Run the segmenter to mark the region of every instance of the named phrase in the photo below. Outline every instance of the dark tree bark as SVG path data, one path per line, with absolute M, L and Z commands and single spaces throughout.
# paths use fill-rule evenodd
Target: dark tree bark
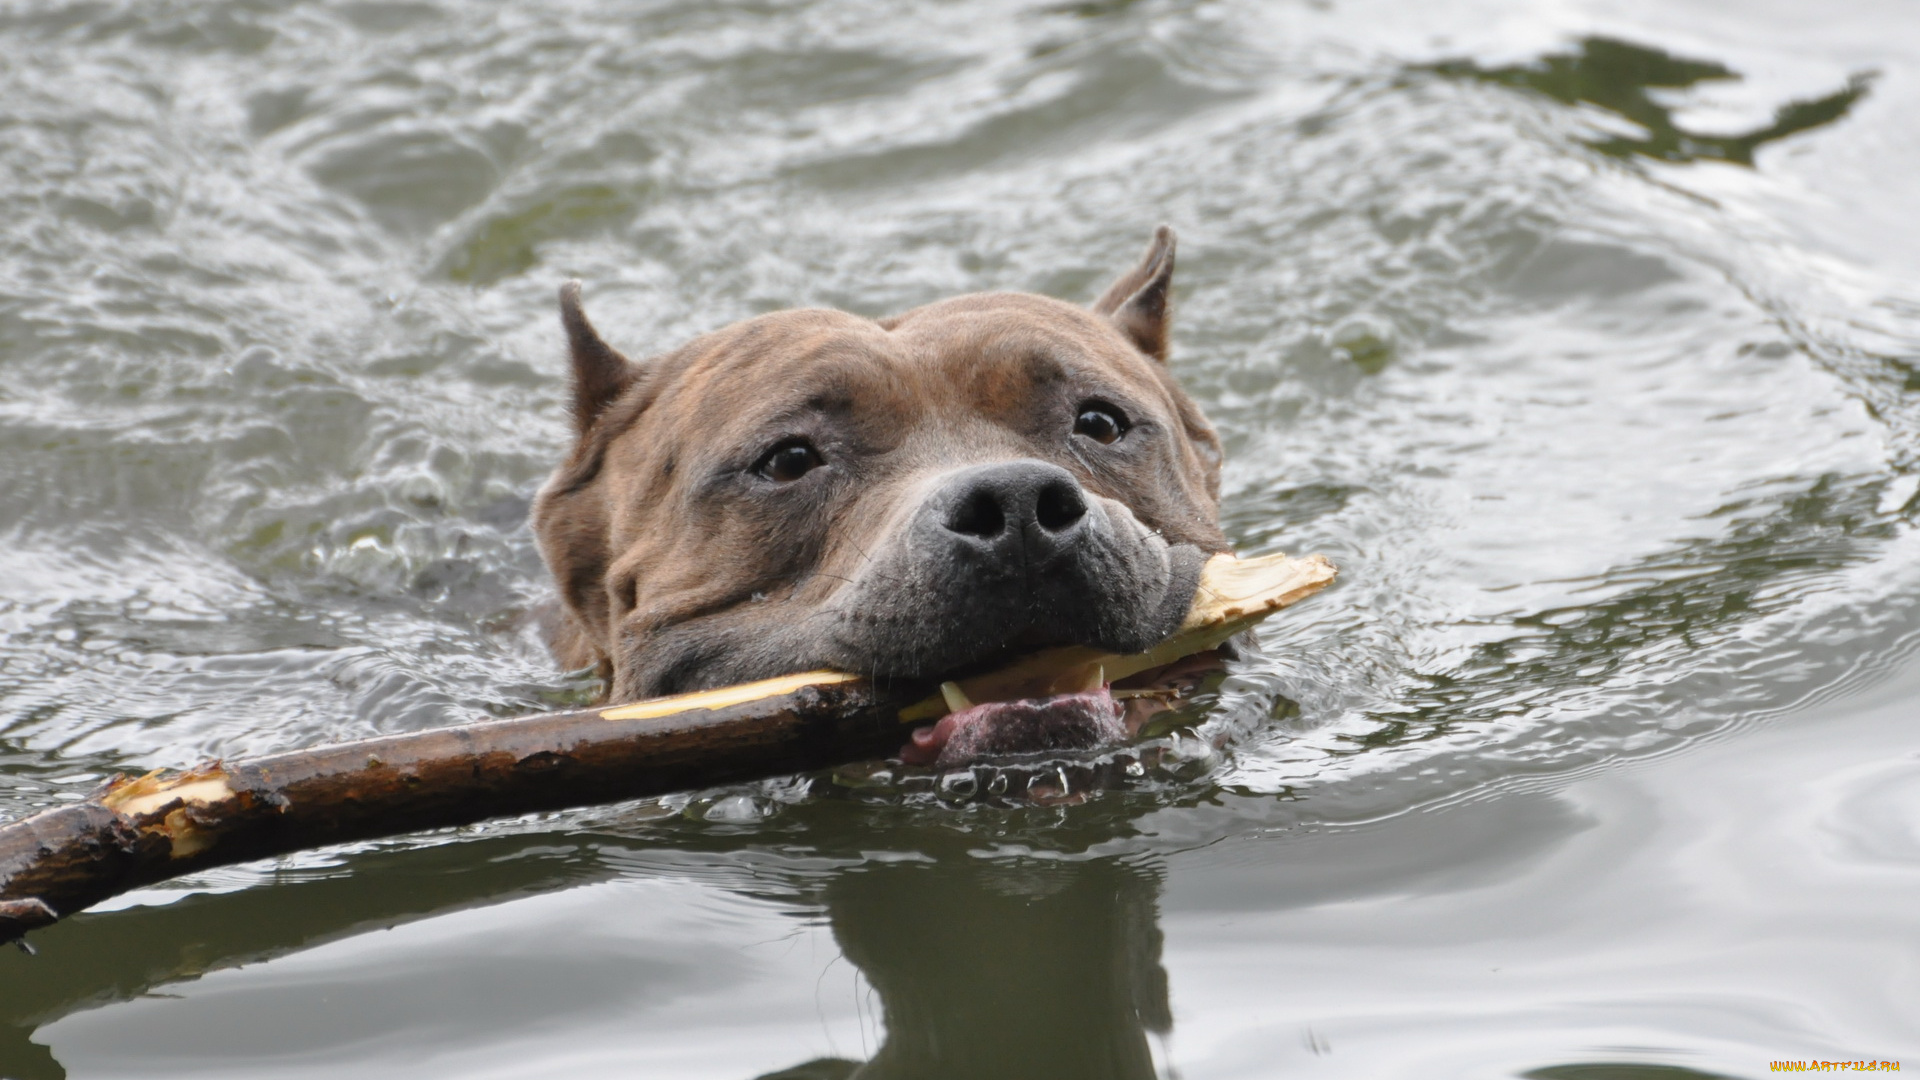
M 315 748 L 231 763 L 213 762 L 174 776 L 116 780 L 87 801 L 51 809 L 0 829 L 0 942 L 125 891 L 204 868 L 337 843 L 475 822 L 486 818 L 611 802 L 819 768 L 890 753 L 903 742 L 902 699 L 877 692 L 863 680 L 829 681 L 785 688 L 779 679 L 764 696 L 711 708 L 692 706 L 663 715 L 611 720 L 599 709 L 486 722 Z

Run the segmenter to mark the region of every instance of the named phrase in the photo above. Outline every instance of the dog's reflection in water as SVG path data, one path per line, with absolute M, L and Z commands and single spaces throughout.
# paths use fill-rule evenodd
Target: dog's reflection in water
M 957 1078 L 1146 1080 L 1156 1076 L 1149 1035 L 1168 1032 L 1171 1024 L 1157 915 L 1159 880 L 1154 871 L 1118 861 L 986 860 L 958 853 L 939 862 L 874 864 L 842 875 L 826 889 L 829 915 L 837 941 L 879 996 L 886 1040 L 867 1062 L 823 1058 L 764 1076 L 763 1080 L 859 1080 Z
M 982 858 L 984 843 L 960 834 L 928 833 L 921 851 L 934 861 L 872 862 L 838 874 L 821 895 L 837 942 L 878 996 L 886 1038 L 869 1060 L 819 1059 L 766 1075 L 761 1080 L 859 1080 L 963 1078 L 1129 1080 L 1156 1077 L 1151 1037 L 1171 1030 L 1167 977 L 1160 963 L 1159 872 L 1152 864 L 1114 859 Z M 1178 776 L 1185 766 L 1177 745 L 1205 754 L 1214 744 L 1193 732 L 1168 740 L 1205 716 L 1224 675 L 1222 654 L 1210 653 L 1175 664 L 1140 682 L 1151 688 L 1126 699 L 1126 727 L 1148 741 L 1115 755 L 1006 762 L 918 777 L 952 801 L 1018 806 L 1066 806 L 1125 789 L 1143 775 Z

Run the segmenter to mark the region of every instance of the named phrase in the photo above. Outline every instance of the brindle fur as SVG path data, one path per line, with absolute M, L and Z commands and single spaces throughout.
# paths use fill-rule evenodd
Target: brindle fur
M 1178 624 L 1205 555 L 1228 550 L 1217 522 L 1220 448 L 1215 432 L 1165 367 L 1174 237 L 1163 225 L 1142 260 L 1089 308 L 1026 293 L 965 294 L 877 321 L 834 310 L 788 310 L 741 321 L 646 362 L 633 363 L 602 341 L 580 308 L 578 283 L 563 286 L 560 305 L 572 352 L 576 444 L 535 501 L 533 524 L 564 606 L 549 628 L 555 656 L 569 667 L 602 666 L 613 700 L 629 700 L 827 666 L 883 678 L 927 678 L 994 661 L 1014 649 L 1082 642 L 1120 651 L 1152 644 Z M 1064 469 L 1088 498 L 1069 551 L 985 559 L 952 534 L 950 506 L 978 476 L 1059 474 L 1034 462 Z M 767 449 L 789 438 L 811 439 L 826 464 L 785 485 L 754 472 Z M 1074 434 L 1075 418 L 1088 400 L 1118 405 L 1134 426 L 1111 446 Z

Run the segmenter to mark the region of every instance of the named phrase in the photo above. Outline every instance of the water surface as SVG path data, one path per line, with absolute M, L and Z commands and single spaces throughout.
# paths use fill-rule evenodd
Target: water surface
M 1920 1059 L 1920 610 L 1920 224 L 1920 17 L 1906 4 L 1535 3 L 695 3 L 161 2 L 16 5 L 0 23 L 0 814 L 77 799 L 106 776 L 578 703 L 592 681 L 554 670 L 522 618 L 547 593 L 526 510 L 567 436 L 554 287 L 578 276 L 605 335 L 635 355 L 767 309 L 824 304 L 876 316 L 964 290 L 1015 288 L 1090 299 L 1165 220 L 1182 234 L 1174 366 L 1226 439 L 1226 527 L 1242 551 L 1324 551 L 1344 568 L 1339 587 L 1273 622 L 1206 724 L 1159 770 L 1075 807 L 1015 807 L 810 777 L 425 835 L 213 872 L 134 895 L 34 936 L 41 955 L 0 954 L 0 1077 L 443 1075 L 1678 1078 L 1759 1076 L 1777 1059 Z

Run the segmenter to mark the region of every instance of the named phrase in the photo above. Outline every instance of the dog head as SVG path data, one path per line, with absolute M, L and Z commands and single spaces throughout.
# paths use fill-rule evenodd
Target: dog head
M 876 321 L 833 310 L 790 310 L 748 319 L 636 364 L 603 342 L 581 310 L 577 283 L 562 288 L 561 309 L 573 356 L 575 446 L 536 499 L 533 525 L 565 606 L 553 642 L 563 664 L 602 664 L 616 702 L 826 667 L 887 679 L 943 678 L 1037 647 L 1079 643 L 1122 653 L 1148 649 L 1179 626 L 1206 556 L 1228 549 L 1217 523 L 1220 448 L 1212 428 L 1165 368 L 1174 238 L 1163 226 L 1143 259 L 1088 309 L 1032 294 L 992 293 L 961 296 Z

